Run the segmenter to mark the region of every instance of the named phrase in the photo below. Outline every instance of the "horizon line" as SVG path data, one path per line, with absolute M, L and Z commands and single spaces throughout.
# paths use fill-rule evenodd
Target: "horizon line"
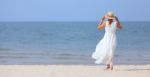
M 101 22 L 99 21 L 78 21 L 74 20 L 76 21 L 0 21 L 1 22 Z M 150 21 L 141 21 L 137 20 L 139 21 L 119 21 L 122 22 L 150 22 Z

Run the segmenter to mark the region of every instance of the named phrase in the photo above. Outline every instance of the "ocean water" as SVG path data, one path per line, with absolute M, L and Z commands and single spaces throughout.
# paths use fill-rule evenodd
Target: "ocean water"
M 104 34 L 104 30 L 100 31 L 97 30 L 97 26 L 98 22 L 0 22 L 0 64 L 85 64 L 89 65 L 94 64 L 94 60 L 91 57 L 91 55 L 94 51 L 97 44 L 102 38 Z M 117 31 L 117 48 L 115 52 L 115 64 L 150 64 L 150 22 L 122 22 L 123 26 L 123 29 Z

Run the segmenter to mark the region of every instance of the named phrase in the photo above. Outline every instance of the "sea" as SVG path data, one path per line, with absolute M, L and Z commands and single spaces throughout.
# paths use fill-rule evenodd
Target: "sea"
M 57 21 L 51 22 L 53 21 L 50 22 L 0 22 L 0 65 L 58 65 L 95 65 L 94 62 L 95 60 L 91 58 L 92 53 L 95 51 L 95 48 L 98 42 L 103 38 L 104 34 L 104 29 L 100 31 L 96 29 L 99 22 L 89 21 L 66 21 L 62 22 Z M 122 22 L 123 27 L 120 31 L 119 28 L 116 33 L 117 37 L 117 47 L 115 53 L 114 64 L 119 65 L 127 65 L 131 64 L 137 65 L 146 64 L 150 64 L 150 22 L 137 22 L 133 21 L 135 22 Z

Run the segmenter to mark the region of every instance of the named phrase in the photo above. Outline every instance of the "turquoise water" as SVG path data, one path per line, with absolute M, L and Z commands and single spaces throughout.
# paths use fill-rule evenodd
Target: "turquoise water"
M 94 52 L 96 44 L 100 41 L 104 34 L 104 30 L 100 31 L 97 30 L 97 26 L 98 22 L 0 22 L 0 64 L 94 64 L 94 60 L 90 58 L 93 51 Z M 115 64 L 150 64 L 150 32 L 150 22 L 124 22 L 122 23 L 124 27 L 122 30 L 118 30 L 117 33 L 117 49 L 115 55 Z

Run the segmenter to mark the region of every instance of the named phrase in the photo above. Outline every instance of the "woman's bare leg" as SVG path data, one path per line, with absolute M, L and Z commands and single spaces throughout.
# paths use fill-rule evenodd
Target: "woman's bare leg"
M 107 66 L 105 70 L 111 69 L 110 68 L 110 64 L 107 64 Z
M 110 66 L 110 70 L 113 70 L 113 57 L 111 60 Z
M 110 70 L 113 70 L 113 65 L 110 65 Z

